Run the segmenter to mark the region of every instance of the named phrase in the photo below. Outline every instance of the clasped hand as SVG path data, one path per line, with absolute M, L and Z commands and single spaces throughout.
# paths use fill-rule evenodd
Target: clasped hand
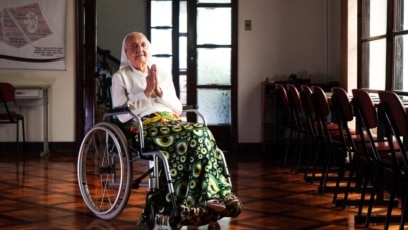
M 150 69 L 147 77 L 146 78 L 146 88 L 144 92 L 146 96 L 147 97 L 151 97 L 154 92 L 158 97 L 162 97 L 163 92 L 162 91 L 158 85 L 157 76 L 157 71 L 156 66 L 157 65 L 153 64 Z

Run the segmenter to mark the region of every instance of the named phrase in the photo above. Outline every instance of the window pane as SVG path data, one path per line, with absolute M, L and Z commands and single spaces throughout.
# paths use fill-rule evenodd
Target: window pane
M 185 105 L 187 104 L 187 76 L 183 74 L 180 74 L 179 76 L 179 80 L 180 96 L 180 100 L 184 106 Z
M 394 79 L 394 84 L 393 89 L 397 90 L 408 91 L 408 79 L 403 77 L 408 74 L 408 35 L 403 35 L 401 36 L 397 36 L 395 40 L 395 63 L 394 68 L 395 72 Z
M 231 85 L 231 68 L 231 48 L 227 48 L 205 49 L 201 48 L 197 50 L 197 79 L 198 85 L 212 84 L 223 85 Z
M 362 51 L 364 56 L 362 57 L 363 61 L 362 65 L 363 69 L 363 78 L 366 79 L 366 82 L 363 82 L 363 87 L 372 89 L 383 90 L 385 89 L 386 57 L 386 42 L 385 38 L 380 40 L 377 40 L 363 43 Z
M 363 23 L 362 34 L 363 38 L 375 36 L 379 35 L 383 35 L 386 33 L 387 11 L 387 1 L 379 0 L 381 1 L 373 0 L 364 0 L 363 3 L 364 4 L 363 11 Z
M 187 69 L 187 37 L 179 37 L 179 68 L 182 69 Z
M 182 33 L 187 33 L 187 2 L 180 2 L 179 21 L 179 32 Z
M 164 70 L 165 71 L 169 74 L 172 74 L 172 57 L 153 57 L 152 62 L 154 64 L 155 64 L 160 67 L 160 69 Z
M 164 29 L 166 30 L 160 29 L 151 29 L 151 34 L 152 54 L 172 54 L 172 30 L 170 29 Z
M 208 124 L 212 125 L 221 124 L 230 124 L 231 122 L 230 114 L 231 114 L 230 108 L 231 108 L 230 102 L 231 100 L 231 95 L 230 90 L 214 89 L 198 89 L 198 105 L 201 113 L 206 117 Z
M 231 0 L 198 0 L 198 3 L 231 3 Z
M 151 27 L 162 26 L 172 26 L 172 1 L 151 1 Z
M 197 44 L 231 44 L 231 8 L 197 8 Z
M 404 4 L 404 0 L 397 0 L 396 3 L 397 4 L 395 8 L 396 12 L 395 11 L 396 19 L 395 31 L 407 30 L 408 28 L 408 4 Z

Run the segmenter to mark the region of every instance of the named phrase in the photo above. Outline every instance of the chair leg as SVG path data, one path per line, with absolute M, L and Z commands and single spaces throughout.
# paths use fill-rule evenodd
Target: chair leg
M 26 150 L 26 146 L 25 131 L 25 123 L 24 118 L 21 120 L 22 124 L 22 137 L 23 141 L 22 144 L 23 142 L 22 151 L 23 155 L 25 154 Z
M 326 155 L 327 159 L 323 170 L 321 179 L 319 189 L 320 190 L 319 193 L 324 194 L 325 192 L 329 170 L 330 166 L 331 158 L 334 154 L 335 149 L 331 149 L 329 145 L 328 148 L 328 153 L 330 153 Z
M 366 216 L 366 220 L 365 227 L 367 228 L 370 223 L 371 219 L 372 209 L 374 205 L 375 198 L 378 193 L 378 178 L 380 169 L 378 165 L 377 164 L 374 168 L 374 176 L 372 179 L 373 187 L 369 202 Z
M 318 139 L 317 138 L 313 136 L 313 139 L 312 143 L 313 143 L 309 152 L 310 153 L 309 156 L 308 162 L 305 169 L 304 176 L 304 180 L 307 181 L 308 181 L 308 177 L 310 165 L 311 163 L 313 167 L 312 169 L 312 173 L 315 169 L 316 155 L 318 155 L 320 143 Z M 314 174 L 313 172 L 310 182 L 312 185 L 314 181 Z M 312 159 L 313 157 L 313 161 Z
M 15 156 L 16 162 L 18 162 L 18 158 L 20 150 L 19 141 L 19 122 L 17 119 L 16 124 L 16 143 Z
M 340 166 L 339 169 L 337 176 L 333 198 L 332 203 L 335 203 L 337 199 L 338 194 L 340 187 L 340 183 L 343 177 L 345 176 L 346 172 L 346 163 L 343 161 L 339 161 Z M 351 176 L 350 177 L 351 179 Z
M 400 225 L 399 229 L 402 230 L 404 229 L 404 227 L 406 219 L 407 211 L 407 207 L 408 201 L 407 203 L 408 195 L 408 186 L 405 186 L 404 196 L 403 197 L 403 201 L 401 209 L 402 209 L 401 216 Z
M 348 196 L 350 192 L 351 187 L 351 183 L 353 179 L 353 177 L 356 172 L 356 163 L 357 165 L 356 159 L 353 158 L 351 164 L 349 175 L 346 186 L 344 195 L 343 200 L 342 208 L 344 209 L 346 207 L 348 199 Z M 337 196 L 335 197 L 334 197 L 333 201 L 335 204 Z M 336 195 L 337 195 L 337 191 L 336 190 Z
M 393 177 L 392 185 L 390 193 L 389 204 L 387 210 L 386 218 L 385 221 L 384 225 L 384 229 L 388 229 L 391 216 L 395 197 L 397 181 L 398 179 L 398 175 L 396 172 Z
M 315 179 L 316 172 L 318 165 L 318 161 L 319 159 L 322 146 L 321 140 L 318 140 L 317 149 L 317 151 L 315 155 L 313 170 L 312 169 L 311 183 L 314 183 L 314 179 Z
M 284 168 L 286 166 L 288 157 L 290 150 L 291 143 L 293 142 L 293 129 L 291 128 L 289 128 L 289 133 L 286 145 L 285 157 L 284 158 L 283 164 Z
M 365 197 L 367 189 L 369 179 L 370 179 L 371 164 L 369 163 L 365 174 L 362 183 L 362 188 L 360 200 L 359 204 L 358 209 L 357 215 L 360 216 L 362 215 L 362 213 L 364 205 Z M 371 178 L 375 178 L 376 177 L 375 175 Z

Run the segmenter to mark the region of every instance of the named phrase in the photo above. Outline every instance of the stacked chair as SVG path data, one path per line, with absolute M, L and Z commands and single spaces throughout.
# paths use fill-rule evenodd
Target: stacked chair
M 0 112 L 0 124 L 14 124 L 16 128 L 16 159 L 18 158 L 18 154 L 25 151 L 25 134 L 24 119 L 24 115 L 15 111 L 13 111 L 9 108 L 9 104 L 15 104 L 15 89 L 13 85 L 9 83 L 5 82 L 0 82 L 0 101 L 2 109 Z M 20 125 L 21 123 L 22 137 L 22 142 L 20 142 Z M 19 146 L 22 145 L 22 148 Z
M 304 175 L 304 179 L 308 182 L 313 183 L 315 178 L 317 169 L 319 164 L 319 153 L 320 155 L 322 145 L 324 141 L 321 137 L 321 131 L 320 133 L 321 128 L 318 122 L 317 117 L 315 103 L 313 96 L 313 93 L 310 87 L 306 85 L 300 85 L 300 97 L 302 106 L 304 111 L 306 122 L 305 130 L 306 128 L 311 138 L 311 147 L 309 151 L 309 156 L 307 160 Z M 309 171 L 309 167 L 311 163 L 313 164 L 312 171 L 312 175 L 310 176 L 308 175 Z
M 354 174 L 359 157 L 362 156 L 360 146 L 361 140 L 357 134 L 359 132 L 354 129 L 349 127 L 349 123 L 355 122 L 352 104 L 351 104 L 349 95 L 343 88 L 339 87 L 333 87 L 331 90 L 332 95 L 331 97 L 331 101 L 333 109 L 334 119 L 338 125 L 343 152 L 347 154 L 348 164 L 345 163 L 339 172 L 333 197 L 333 202 L 336 206 L 340 206 L 344 208 L 348 205 L 355 205 L 359 203 L 359 201 L 348 200 L 348 196 L 349 192 L 351 192 L 351 184 L 356 178 Z M 340 190 L 340 183 L 343 177 L 348 178 L 347 179 L 347 185 L 344 192 L 344 200 L 338 200 L 337 197 Z M 346 169 L 346 165 L 349 170 L 349 175 L 345 177 Z M 354 189 L 358 189 L 360 187 L 357 180 Z
M 338 173 L 336 180 L 343 175 L 344 167 L 345 167 L 346 151 L 344 147 L 342 139 L 344 135 L 340 131 L 339 126 L 332 112 L 329 101 L 324 90 L 318 86 L 312 86 L 313 96 L 315 104 L 316 110 L 317 120 L 319 127 L 319 135 L 321 139 L 323 139 L 326 144 L 326 154 L 321 156 L 321 160 L 323 160 L 323 169 L 321 181 L 318 189 L 319 193 L 324 193 L 328 191 L 328 190 L 335 191 L 337 187 L 328 187 L 327 183 L 329 179 L 329 174 L 331 170 Z
M 379 116 L 385 128 L 385 133 L 391 147 L 391 159 L 393 164 L 394 174 L 395 174 L 392 182 L 390 194 L 390 201 L 394 201 L 398 186 L 402 188 L 402 195 L 403 199 L 402 210 L 402 214 L 400 217 L 400 229 L 404 229 L 407 214 L 408 184 L 407 182 L 408 178 L 408 167 L 407 146 L 404 142 L 404 136 L 405 138 L 405 142 L 408 135 L 408 117 L 407 112 L 399 96 L 393 92 L 389 91 L 381 91 L 378 93 L 380 98 L 379 111 Z M 392 216 L 391 215 L 393 206 L 389 205 L 385 224 L 384 228 L 387 229 Z M 397 141 L 397 147 L 394 147 L 393 141 Z M 396 184 L 400 181 L 404 184 Z M 398 180 L 400 177 L 402 180 Z
M 360 129 L 360 136 L 364 145 L 361 145 L 363 151 L 360 151 L 359 157 L 360 156 L 366 164 L 365 174 L 363 176 L 363 190 L 362 190 L 358 212 L 355 219 L 356 223 L 363 222 L 367 228 L 371 222 L 385 222 L 385 225 L 388 226 L 389 219 L 388 215 L 386 218 L 379 216 L 373 219 L 372 216 L 372 209 L 374 205 L 387 205 L 391 208 L 398 205 L 391 196 L 390 200 L 388 201 L 384 199 L 384 189 L 385 185 L 384 180 L 384 175 L 387 173 L 393 175 L 396 180 L 395 167 L 391 157 L 392 149 L 398 149 L 397 144 L 391 139 L 384 138 L 383 134 L 377 135 L 376 130 L 381 133 L 381 128 L 376 107 L 373 102 L 370 96 L 365 90 L 359 89 L 353 89 L 353 106 L 358 123 L 357 125 Z M 365 196 L 369 180 L 371 181 L 372 187 L 370 198 L 367 203 L 365 201 Z M 366 215 L 362 215 L 363 205 L 367 205 L 367 211 Z
M 289 131 L 285 160 L 288 160 L 289 152 L 295 152 L 293 168 L 296 173 L 304 166 L 304 177 L 307 182 L 313 182 L 317 177 L 317 170 L 321 173 L 320 183 L 318 189 L 319 194 L 330 191 L 328 181 L 336 171 L 335 184 L 333 188 L 333 203 L 338 207 L 357 206 L 358 210 L 355 216 L 355 224 L 364 224 L 365 229 L 372 223 L 384 223 L 384 229 L 388 229 L 390 222 L 398 221 L 402 230 L 404 227 L 408 213 L 408 160 L 407 149 L 408 143 L 403 142 L 408 136 L 408 113 L 398 95 L 389 91 L 379 91 L 379 105 L 374 103 L 371 96 L 365 89 L 352 89 L 352 97 L 342 87 L 332 87 L 330 99 L 321 87 L 304 85 L 296 86 L 292 84 L 277 84 L 276 88 L 280 114 L 286 118 L 284 125 Z M 373 215 L 373 209 L 378 206 L 388 207 L 386 215 Z M 400 194 L 402 198 L 401 215 L 392 215 L 392 211 L 398 206 L 397 198 Z M 359 198 L 351 200 L 348 195 L 360 191 Z M 385 188 L 389 188 L 389 199 L 385 199 Z M 344 194 L 342 199 L 337 198 L 343 188 Z M 305 147 L 307 142 L 311 145 L 307 152 Z M 397 183 L 404 180 L 403 184 Z M 350 126 L 355 123 L 355 127 Z M 345 183 L 340 183 L 345 179 Z
M 290 112 L 293 119 L 295 132 L 297 134 L 293 138 L 294 141 L 296 141 L 295 146 L 295 154 L 294 159 L 295 161 L 293 165 L 293 169 L 297 174 L 301 169 L 302 155 L 304 150 L 304 146 L 307 138 L 309 134 L 309 132 L 306 127 L 306 119 L 305 114 L 303 108 L 301 104 L 301 100 L 299 91 L 296 86 L 291 84 L 287 84 L 286 89 L 287 87 L 287 92 Z
M 282 124 L 285 130 L 285 137 L 284 142 L 285 140 L 286 148 L 285 155 L 283 164 L 285 167 L 290 153 L 292 144 L 296 143 L 296 138 L 299 134 L 298 130 L 299 124 L 297 124 L 298 121 L 292 112 L 290 108 L 288 96 L 286 88 L 283 84 L 276 84 L 275 86 L 277 98 L 277 104 L 279 115 L 282 121 Z M 294 151 L 296 153 L 296 147 Z

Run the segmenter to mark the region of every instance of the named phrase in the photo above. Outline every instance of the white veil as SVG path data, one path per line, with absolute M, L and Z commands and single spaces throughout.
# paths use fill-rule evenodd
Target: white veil
M 125 50 L 126 46 L 126 40 L 129 36 L 139 34 L 146 36 L 142 33 L 138 32 L 131 32 L 125 36 L 122 42 L 121 55 L 120 65 L 119 69 L 121 69 L 127 66 L 131 66 L 131 64 L 128 59 L 127 59 Z M 147 58 L 147 63 L 149 67 L 151 66 L 152 62 L 152 58 L 151 45 L 149 40 L 147 39 L 148 48 L 148 52 L 149 56 Z

